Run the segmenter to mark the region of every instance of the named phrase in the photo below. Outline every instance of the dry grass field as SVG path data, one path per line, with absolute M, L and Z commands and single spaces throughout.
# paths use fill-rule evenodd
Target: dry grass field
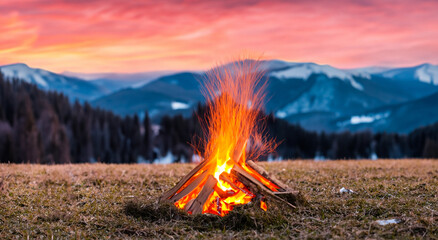
M 378 239 L 383 238 L 421 238 L 438 239 L 438 160 L 391 160 L 365 161 L 333 161 L 329 162 L 295 161 L 262 164 L 266 169 L 295 189 L 299 190 L 306 196 L 308 204 L 293 210 L 272 203 L 266 213 L 256 207 L 248 205 L 237 208 L 230 214 L 223 218 L 205 215 L 189 216 L 170 206 L 156 203 L 156 199 L 195 166 L 188 164 L 156 165 L 105 165 L 97 164 L 44 166 L 40 165 L 0 165 L 0 239 L 56 239 L 60 238 L 101 239 L 128 239 L 149 238 L 180 239 L 203 238 L 208 239 L 223 238 L 227 239 L 244 238 L 252 239 L 263 238 L 339 238 L 343 239 L 360 238 Z M 379 225 L 377 220 L 400 219 L 398 224 Z M 339 193 L 342 187 L 350 189 L 355 193 Z

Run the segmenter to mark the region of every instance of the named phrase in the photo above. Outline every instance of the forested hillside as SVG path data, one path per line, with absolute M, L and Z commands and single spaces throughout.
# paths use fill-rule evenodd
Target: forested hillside
M 135 163 L 140 155 L 151 160 L 152 147 L 150 126 L 147 116 L 142 123 L 137 116 L 122 118 L 110 112 L 92 108 L 86 103 L 82 105 L 77 102 L 73 104 L 62 94 L 54 92 L 45 92 L 40 90 L 35 86 L 16 79 L 6 80 L 0 74 L 0 162 L 33 163 L 75 163 L 95 161 L 110 163 Z
M 17 79 L 7 79 L 0 73 L 0 163 L 42 163 L 46 164 L 95 162 L 112 163 L 124 163 L 151 162 L 171 153 L 175 161 L 191 161 L 193 154 L 192 146 L 202 139 L 200 119 L 204 119 L 205 106 L 198 106 L 196 113 L 187 119 L 181 116 L 163 117 L 159 126 L 152 126 L 147 113 L 142 121 L 136 116 L 121 117 L 111 112 L 92 107 L 87 103 L 81 104 L 77 102 L 71 104 L 66 96 L 61 93 L 40 91 L 36 86 Z M 329 134 L 310 132 L 296 125 L 292 125 L 271 115 L 260 113 L 260 117 L 266 119 L 266 130 L 268 135 L 280 143 L 275 153 L 264 160 L 275 158 L 335 159 L 380 158 L 394 158 L 413 157 L 438 158 L 438 124 L 418 129 L 407 135 L 379 133 L 373 134 L 369 132 Z

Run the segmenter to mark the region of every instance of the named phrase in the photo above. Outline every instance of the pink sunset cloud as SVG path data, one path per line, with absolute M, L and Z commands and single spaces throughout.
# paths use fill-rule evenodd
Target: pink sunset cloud
M 245 50 L 261 53 L 266 57 L 294 61 L 316 62 L 346 68 L 374 65 L 399 66 L 419 64 L 425 62 L 438 64 L 438 13 L 438 1 L 230 1 L 127 1 L 105 0 L 70 1 L 11 1 L 0 2 L 0 30 L 2 34 L 0 41 L 0 65 L 17 62 L 23 62 L 33 66 L 60 72 L 65 70 L 83 72 L 133 72 L 154 70 L 201 69 L 210 67 L 218 61 L 234 56 Z

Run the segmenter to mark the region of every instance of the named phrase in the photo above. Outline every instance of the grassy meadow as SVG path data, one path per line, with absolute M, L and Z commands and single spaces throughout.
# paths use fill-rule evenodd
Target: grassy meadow
M 301 191 L 309 202 L 295 210 L 271 202 L 266 213 L 256 206 L 248 205 L 238 207 L 224 218 L 204 215 L 192 216 L 179 211 L 172 206 L 157 203 L 157 198 L 193 168 L 194 164 L 148 165 L 112 165 L 96 164 L 66 165 L 0 165 L 0 239 L 57 239 L 61 238 L 96 239 L 136 239 L 140 238 L 189 239 L 243 238 L 252 239 L 266 238 L 270 239 L 307 238 L 355 238 L 366 239 L 395 238 L 399 239 L 420 238 L 438 239 L 438 160 L 383 160 L 375 161 L 364 160 L 360 161 L 331 161 L 327 162 L 295 161 L 268 163 L 262 164 L 266 169 L 294 189 Z M 398 219 L 398 224 L 379 225 L 377 220 Z M 353 190 L 355 193 L 339 193 L 342 187 Z

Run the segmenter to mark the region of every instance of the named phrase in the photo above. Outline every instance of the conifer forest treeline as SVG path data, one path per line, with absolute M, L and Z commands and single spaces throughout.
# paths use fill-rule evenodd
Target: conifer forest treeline
M 52 164 L 93 162 L 112 163 L 125 163 L 152 162 L 165 156 L 171 154 L 176 162 L 190 162 L 194 157 L 193 144 L 202 142 L 201 121 L 206 113 L 206 107 L 199 105 L 191 117 L 185 118 L 179 115 L 162 117 L 160 124 L 152 124 L 146 110 L 144 118 L 140 119 L 137 115 L 122 117 L 105 110 L 92 107 L 87 103 L 72 102 L 61 93 L 42 91 L 34 85 L 15 79 L 6 79 L 0 72 L 0 163 L 31 163 Z M 272 114 L 266 115 L 260 112 L 260 117 L 265 119 L 267 135 L 279 142 L 276 152 L 259 160 L 278 159 L 342 159 L 383 158 L 438 158 L 438 123 L 417 129 L 409 134 L 359 132 L 355 133 L 346 132 L 338 133 L 319 133 L 307 131 L 301 127 L 276 118 Z

